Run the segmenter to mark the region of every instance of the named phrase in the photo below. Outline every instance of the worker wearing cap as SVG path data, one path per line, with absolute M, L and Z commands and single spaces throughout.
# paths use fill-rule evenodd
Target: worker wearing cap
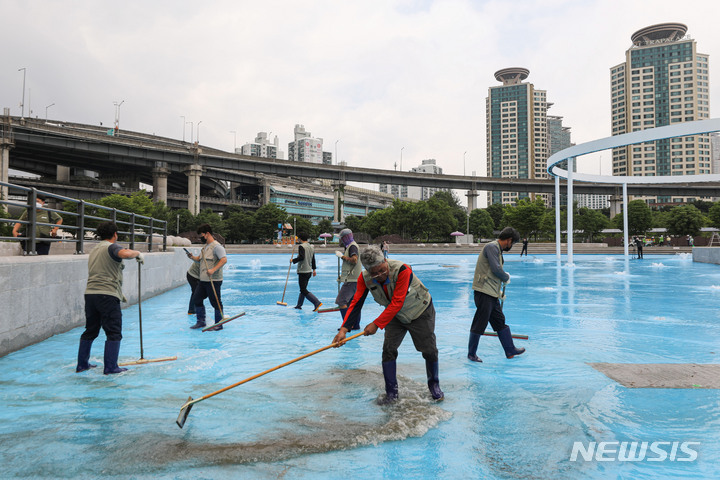
M 342 284 L 335 301 L 337 305 L 341 306 L 340 312 L 344 322 L 348 306 L 353 298 L 356 291 L 358 278 L 362 271 L 362 266 L 359 260 L 359 249 L 358 245 L 354 240 L 352 230 L 347 227 L 339 232 L 340 244 L 344 249 L 344 251 L 336 251 L 336 255 L 342 260 L 341 270 L 337 281 Z M 357 331 L 360 327 L 360 315 L 357 315 L 355 323 L 350 328 Z

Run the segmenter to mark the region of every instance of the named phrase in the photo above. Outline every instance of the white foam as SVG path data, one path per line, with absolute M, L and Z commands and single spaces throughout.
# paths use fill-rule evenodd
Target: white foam
M 532 261 L 532 263 L 537 264 L 543 264 L 544 262 L 544 260 L 543 259 L 535 258 Z
M 662 263 L 652 263 L 651 265 L 652 267 L 661 268 L 666 266 Z
M 720 285 L 711 285 L 710 288 L 712 290 L 720 290 Z
M 255 269 L 256 268 L 261 267 L 262 264 L 260 259 L 254 259 L 249 262 L 250 266 Z

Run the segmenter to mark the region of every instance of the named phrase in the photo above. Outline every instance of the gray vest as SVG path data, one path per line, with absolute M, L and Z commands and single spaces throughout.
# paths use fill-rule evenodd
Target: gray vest
M 314 248 L 311 244 L 307 243 L 302 243 L 299 245 L 299 249 L 303 249 L 304 253 L 304 259 L 297 264 L 297 273 L 312 273 L 312 259 L 314 255 Z
M 502 249 L 497 241 L 497 239 L 483 246 L 483 250 L 478 257 L 475 270 L 473 284 L 473 290 L 481 292 L 497 298 L 501 296 L 501 291 L 502 281 L 492 273 L 487 259 L 483 253 L 485 249 L 491 244 L 497 245 L 499 258 L 498 259 L 500 266 L 504 264 Z
M 102 240 L 90 253 L 88 259 L 88 279 L 85 294 L 99 294 L 110 295 L 124 301 L 122 290 L 123 274 L 124 264 L 113 259 L 110 255 L 108 249 L 111 244 L 108 240 Z
M 362 266 L 359 257 L 359 247 L 357 243 L 353 241 L 346 248 L 344 254 L 345 256 L 349 256 L 349 250 L 352 245 L 355 245 L 358 249 L 358 259 L 357 263 L 353 265 L 353 264 L 347 261 L 343 260 L 340 277 L 340 282 L 349 283 L 356 282 L 362 271 Z
M 215 257 L 214 254 L 215 247 L 221 245 L 216 240 L 211 243 L 204 246 L 201 251 L 200 256 L 200 281 L 208 282 L 211 280 L 207 270 L 214 268 L 214 267 L 218 261 Z M 212 281 L 223 281 L 223 275 L 222 268 L 219 268 L 212 276 Z
M 421 315 L 427 308 L 431 300 L 431 296 L 428 290 L 415 274 L 413 273 L 407 294 L 401 310 L 396 314 L 396 318 L 402 322 L 408 324 Z M 362 272 L 363 279 L 367 288 L 370 292 L 377 303 L 385 307 L 390 304 L 397 281 L 400 269 L 405 263 L 395 260 L 388 260 L 389 268 L 389 273 L 388 277 L 390 281 L 387 286 L 388 296 L 386 296 L 383 286 L 373 281 L 371 277 L 370 272 L 366 270 Z

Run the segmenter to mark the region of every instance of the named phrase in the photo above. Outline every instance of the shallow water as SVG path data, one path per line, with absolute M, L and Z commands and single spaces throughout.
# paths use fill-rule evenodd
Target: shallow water
M 506 257 L 506 269 L 512 276 L 503 310 L 514 333 L 530 335 L 529 341 L 516 340 L 528 353 L 506 360 L 496 337 L 482 337 L 478 354 L 485 360 L 479 365 L 465 360 L 468 328 L 474 311 L 470 286 L 476 257 L 467 255 L 410 255 L 394 257 L 408 262 L 433 294 L 444 402 L 433 403 L 427 391 L 424 364 L 408 336 L 400 350 L 398 365 L 401 401 L 390 407 L 378 407 L 374 400 L 384 390 L 380 362 L 383 334 L 355 339 L 339 349 L 329 349 L 194 405 L 183 430 L 174 423 L 187 396 L 197 398 L 329 344 L 341 322 L 338 312 L 315 314 L 307 301 L 302 311 L 292 309 L 298 290 L 293 271 L 285 298 L 290 307 L 279 307 L 287 271 L 287 255 L 231 255 L 222 290 L 227 315 L 248 312 L 221 331 L 202 333 L 188 328 L 195 320 L 186 314 L 189 287 L 184 286 L 142 303 L 144 355 L 148 359 L 178 355 L 178 360 L 132 367 L 122 375 L 104 376 L 100 368 L 75 375 L 74 371 L 80 328 L 0 358 L 0 453 L 4 478 L 124 478 L 151 479 L 312 478 L 569 478 L 719 478 L 720 391 L 707 389 L 626 389 L 590 367 L 587 362 L 648 363 L 720 363 L 720 266 L 694 263 L 686 256 L 652 256 L 627 262 L 620 257 L 576 255 L 574 266 L 557 265 L 554 256 Z M 574 442 L 698 442 L 696 461 L 569 461 Z M 318 255 L 319 273 L 308 286 L 329 308 L 335 304 L 337 264 L 334 255 Z M 125 309 L 121 362 L 139 358 L 138 307 Z M 363 326 L 381 310 L 369 300 L 363 312 Z M 94 345 L 91 360 L 101 365 L 103 333 Z

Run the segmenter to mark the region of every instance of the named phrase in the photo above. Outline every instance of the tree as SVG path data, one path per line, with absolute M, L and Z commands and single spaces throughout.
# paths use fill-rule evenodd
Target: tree
M 500 230 L 501 228 L 505 206 L 500 203 L 496 203 L 488 206 L 486 210 L 490 215 L 493 220 L 495 230 Z
M 332 233 L 333 229 L 332 224 L 330 220 L 326 218 L 324 218 L 318 223 L 317 228 L 318 235 L 324 233 Z M 358 220 L 361 222 L 360 218 Z
M 373 238 L 393 232 L 388 232 L 387 227 L 388 219 L 391 213 L 389 208 L 387 209 L 377 210 L 364 217 L 362 223 L 360 230 L 366 233 Z
M 196 216 L 196 220 L 199 226 L 204 224 L 208 224 L 211 226 L 213 233 L 221 235 L 226 238 L 227 234 L 226 229 L 222 217 L 218 214 L 214 212 L 209 208 L 203 210 Z
M 650 209 L 644 201 L 639 199 L 628 202 L 628 235 L 644 235 L 646 231 L 652 227 L 652 213 Z M 623 215 L 618 213 L 612 220 L 614 227 L 623 230 Z
M 226 241 L 232 243 L 239 243 L 245 241 L 252 240 L 251 236 L 253 232 L 254 217 L 251 213 L 246 211 L 238 205 L 231 205 L 225 212 L 223 220 L 226 234 Z
M 476 209 L 471 211 L 469 218 L 470 229 L 470 233 L 475 236 L 478 240 L 484 238 L 493 238 L 494 234 L 494 221 L 486 209 Z
M 345 218 L 344 222 L 345 226 L 354 232 L 358 232 L 363 231 L 363 219 L 359 217 L 354 215 L 350 215 Z M 332 224 L 328 221 L 329 227 L 326 227 L 325 231 L 331 234 L 332 230 Z
M 517 206 L 513 208 L 505 208 L 503 217 L 502 224 L 514 227 L 519 232 L 522 237 L 529 237 L 540 229 L 540 225 L 546 210 L 544 202 L 541 198 L 538 198 L 532 202 L 528 199 L 521 199 L 517 201 Z
M 693 205 L 677 206 L 670 211 L 668 222 L 668 232 L 672 235 L 687 235 L 694 236 L 699 234 L 701 227 L 705 224 L 705 219 L 700 210 Z
M 309 236 L 310 240 L 314 240 L 316 237 L 316 232 L 315 234 L 316 227 L 307 219 L 303 217 L 292 215 L 287 218 L 287 222 L 294 226 L 295 229 L 294 232 L 296 236 L 300 232 L 305 232 Z
M 404 238 L 411 237 L 414 230 L 415 230 L 414 225 L 416 222 L 414 208 L 414 204 L 410 202 L 395 199 L 391 207 L 389 208 L 390 212 L 388 219 L 389 224 L 387 229 L 389 234 L 397 234 Z
M 601 212 L 584 207 L 581 207 L 578 211 L 574 218 L 574 227 L 579 230 L 583 231 L 582 237 L 591 242 L 593 241 L 593 237 L 600 233 L 603 229 L 607 228 L 609 221 Z
M 428 201 L 433 200 L 438 200 L 446 204 L 450 209 L 450 211 L 457 221 L 457 225 L 465 225 L 466 221 L 466 210 L 460 204 L 460 202 L 454 192 L 447 190 L 442 190 L 435 193 Z
M 716 202 L 709 210 L 708 215 L 711 225 L 716 228 L 720 228 L 720 202 Z
M 278 224 L 282 224 L 286 222 L 287 217 L 287 213 L 285 209 L 273 203 L 267 203 L 258 209 L 255 213 L 255 219 L 253 229 L 253 238 L 264 241 L 274 239 L 278 230 Z

